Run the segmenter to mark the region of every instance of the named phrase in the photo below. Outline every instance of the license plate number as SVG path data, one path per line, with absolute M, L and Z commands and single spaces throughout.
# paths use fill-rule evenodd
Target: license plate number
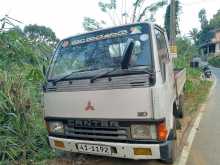
M 111 153 L 111 147 L 109 146 L 100 145 L 84 144 L 76 144 L 77 147 L 79 152 L 90 153 L 94 153 L 101 154 L 110 155 Z

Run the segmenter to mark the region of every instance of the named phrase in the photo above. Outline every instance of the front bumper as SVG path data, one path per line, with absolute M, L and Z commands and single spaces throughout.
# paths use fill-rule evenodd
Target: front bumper
M 110 155 L 104 155 L 102 156 L 116 157 L 121 158 L 125 158 L 137 160 L 144 159 L 163 159 L 161 160 L 167 159 L 170 155 L 171 146 L 171 142 L 169 141 L 159 144 L 138 144 L 120 143 L 106 142 L 96 141 L 78 140 L 70 139 L 58 138 L 49 136 L 49 142 L 52 148 L 54 148 L 60 150 L 72 152 L 79 153 L 78 149 L 76 148 L 76 144 L 78 143 L 102 145 L 107 145 L 116 148 L 117 153 L 113 153 Z M 134 148 L 150 148 L 152 154 L 150 155 L 135 155 L 134 152 Z M 54 141 L 54 140 L 61 141 L 64 143 L 64 147 L 59 147 L 55 146 Z M 95 154 L 98 155 L 102 155 L 100 154 Z M 87 153 L 85 154 L 89 154 L 91 153 Z

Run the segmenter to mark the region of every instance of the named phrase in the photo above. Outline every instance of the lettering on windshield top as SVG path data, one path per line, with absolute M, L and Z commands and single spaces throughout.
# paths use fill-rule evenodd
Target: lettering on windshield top
M 127 30 L 123 30 L 118 32 L 113 33 L 103 34 L 92 37 L 79 39 L 80 40 L 72 40 L 71 43 L 72 46 L 85 43 L 90 42 L 97 41 L 105 39 L 114 38 L 116 37 L 128 35 L 128 31 Z

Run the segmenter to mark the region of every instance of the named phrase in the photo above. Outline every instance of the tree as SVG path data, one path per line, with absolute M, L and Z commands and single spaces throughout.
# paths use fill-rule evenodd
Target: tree
M 168 37 L 168 39 L 170 39 L 170 35 L 171 21 L 170 23 L 171 18 L 171 14 L 170 7 L 172 5 L 169 4 L 166 9 L 165 17 L 164 26 L 166 30 Z M 179 17 L 181 10 L 182 7 L 181 6 L 179 0 L 176 0 L 176 4 L 175 2 L 176 6 L 175 9 L 176 9 L 175 13 L 176 19 L 176 34 L 179 34 L 180 33 L 179 24 Z
M 55 34 L 52 30 L 52 29 L 49 28 L 44 26 L 40 26 L 35 24 L 36 25 L 29 25 L 24 27 L 24 32 L 27 37 L 36 42 L 36 41 L 42 43 L 46 44 L 50 46 L 55 46 L 59 40 L 57 38 Z
M 218 11 L 213 17 L 210 21 L 209 26 L 210 28 L 215 29 L 220 28 L 220 10 L 218 10 Z
M 189 33 L 191 35 L 189 36 L 193 38 L 192 39 L 194 42 L 194 44 L 197 44 L 198 40 L 198 36 L 199 32 L 197 28 L 193 28 Z
M 167 4 L 167 0 L 159 0 L 156 2 L 151 4 L 147 4 L 145 0 L 134 0 L 129 4 L 131 9 L 131 10 L 126 9 L 128 8 L 127 0 L 108 0 L 108 2 L 101 0 L 98 4 L 100 9 L 103 13 L 107 14 L 111 21 L 111 22 L 114 26 L 119 25 L 144 21 L 154 21 L 154 15 L 158 9 L 159 9 Z M 83 26 L 86 31 L 90 31 L 95 30 L 102 28 L 103 28 L 103 26 L 107 24 L 104 20 L 97 21 L 93 18 L 85 17 L 83 21 Z
M 208 41 L 213 37 L 214 33 L 215 30 L 220 28 L 220 10 L 214 15 L 212 19 L 210 19 L 210 21 L 207 20 L 206 13 L 205 9 L 202 9 L 199 13 L 199 19 L 201 23 L 201 30 L 198 34 L 198 44 L 200 44 L 204 43 Z
M 101 27 L 100 23 L 98 22 L 94 19 L 87 17 L 84 18 L 83 26 L 86 31 L 92 31 L 100 29 Z
M 177 37 L 176 43 L 177 45 L 178 58 L 174 59 L 174 63 L 176 68 L 187 68 L 189 67 L 189 63 L 193 57 L 193 56 L 197 55 L 197 51 L 198 52 L 196 45 L 195 47 L 195 44 L 192 44 L 191 40 L 187 37 L 183 36 L 185 37 Z
M 35 24 L 36 25 L 31 25 L 25 26 L 23 32 L 28 39 L 32 42 L 32 46 L 37 53 L 40 54 L 41 54 L 41 56 L 45 58 L 45 61 L 47 61 L 50 59 L 52 52 L 54 48 L 57 44 L 59 40 L 56 36 L 54 32 L 49 28 L 44 26 L 40 26 Z
M 29 64 L 38 66 L 40 65 L 42 61 L 42 57 L 38 54 L 35 53 L 30 41 L 21 33 L 16 31 L 11 30 L 0 34 L 0 62 L 0 69 L 3 69 L 9 71 L 16 65 L 19 67 L 24 67 L 24 65 L 28 63 Z
M 204 29 L 208 26 L 208 22 L 206 14 L 206 10 L 205 9 L 201 9 L 198 15 L 201 26 L 201 29 Z

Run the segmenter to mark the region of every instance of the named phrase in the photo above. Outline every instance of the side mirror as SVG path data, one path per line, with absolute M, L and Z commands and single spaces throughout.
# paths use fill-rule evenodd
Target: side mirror
M 161 51 L 160 55 L 161 53 L 161 57 L 162 63 L 167 64 L 171 61 L 171 58 L 166 50 L 165 51 Z
M 163 63 L 168 64 L 169 63 L 171 59 L 168 59 L 170 58 L 166 56 L 166 58 L 165 56 L 162 60 Z

